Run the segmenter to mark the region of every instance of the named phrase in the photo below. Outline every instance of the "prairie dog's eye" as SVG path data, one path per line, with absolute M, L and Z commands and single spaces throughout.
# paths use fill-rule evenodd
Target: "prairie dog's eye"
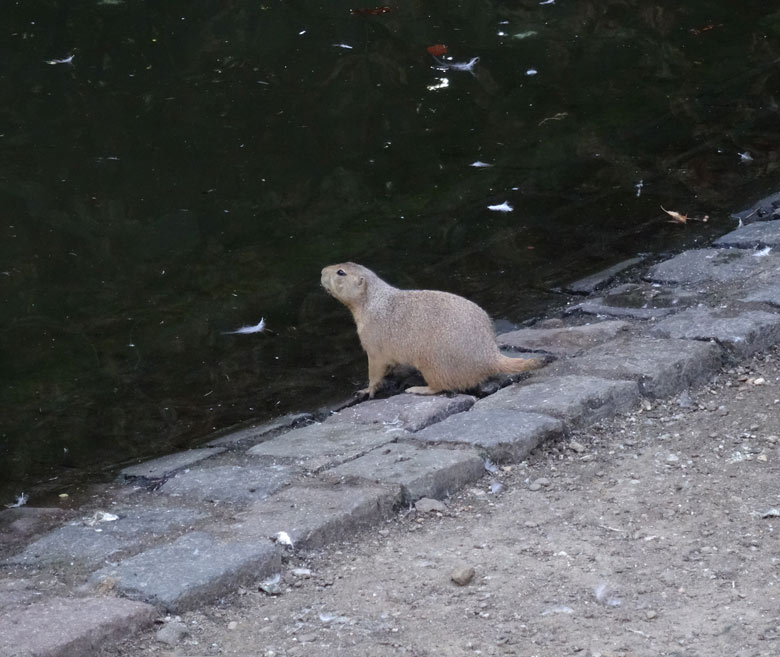
M 337 271 L 337 275 L 340 276 L 345 276 L 347 275 L 345 271 L 342 269 L 338 269 Z

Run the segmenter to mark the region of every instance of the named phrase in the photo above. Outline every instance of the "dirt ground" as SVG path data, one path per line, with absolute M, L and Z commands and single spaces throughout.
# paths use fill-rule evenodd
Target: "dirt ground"
M 526 463 L 505 467 L 447 501 L 447 510 L 422 514 L 411 509 L 386 524 L 322 553 L 292 556 L 285 565 L 280 594 L 272 596 L 252 586 L 219 604 L 180 616 L 188 632 L 171 646 L 154 636 L 159 628 L 177 629 L 176 619 L 169 619 L 145 635 L 102 652 L 102 657 L 235 655 L 267 657 L 371 657 L 375 656 L 460 657 L 475 655 L 626 657 L 652 655 L 716 657 L 778 656 L 780 650 L 780 355 L 777 350 L 720 374 L 710 385 L 661 403 L 645 403 L 640 411 L 604 423 L 537 450 Z M 450 578 L 458 568 L 475 569 L 471 583 L 459 586 Z

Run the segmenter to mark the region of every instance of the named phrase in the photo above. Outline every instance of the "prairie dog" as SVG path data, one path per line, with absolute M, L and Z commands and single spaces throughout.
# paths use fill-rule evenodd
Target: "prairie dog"
M 496 343 L 492 323 L 486 312 L 474 303 L 460 296 L 446 292 L 429 290 L 401 290 L 386 283 L 370 270 L 358 264 L 347 262 L 326 267 L 322 270 L 321 283 L 330 294 L 347 306 L 353 315 L 361 343 L 368 357 L 369 385 L 365 392 L 373 398 L 389 368 L 398 365 L 412 365 L 420 371 L 428 385 L 409 387 L 406 392 L 428 396 L 444 391 L 460 391 L 472 388 L 493 375 L 518 373 L 541 367 L 545 362 L 541 359 L 510 358 L 501 354 Z

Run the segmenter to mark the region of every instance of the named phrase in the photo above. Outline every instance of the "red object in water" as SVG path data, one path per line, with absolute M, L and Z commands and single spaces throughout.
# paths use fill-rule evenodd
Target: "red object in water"
M 722 24 L 717 25 L 713 24 L 709 24 L 701 28 L 693 28 L 689 31 L 696 36 L 698 36 L 704 32 L 712 30 L 718 27 L 722 27 Z
M 350 14 L 355 15 L 379 15 L 387 13 L 391 11 L 391 7 L 387 6 L 379 6 L 381 7 L 372 8 L 354 9 L 350 10 Z
M 439 57 L 447 54 L 448 50 L 447 46 L 443 44 L 437 44 L 426 47 L 427 52 L 434 56 Z

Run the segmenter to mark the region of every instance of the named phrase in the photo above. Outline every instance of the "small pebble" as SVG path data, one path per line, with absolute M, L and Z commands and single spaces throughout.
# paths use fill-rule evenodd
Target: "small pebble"
M 188 631 L 187 626 L 182 622 L 176 621 L 172 621 L 167 623 L 157 631 L 155 638 L 160 642 L 172 646 L 176 645 L 182 638 L 188 635 Z
M 569 443 L 570 450 L 571 449 L 577 453 L 581 453 L 585 451 L 586 447 L 583 444 L 576 441 L 573 441 Z
M 230 621 L 227 626 L 227 629 L 232 631 L 236 629 L 238 625 L 238 622 L 234 621 Z
M 444 502 L 430 498 L 422 498 L 415 503 L 415 510 L 420 513 L 441 512 L 447 511 Z
M 450 576 L 452 581 L 459 586 L 466 586 L 471 582 L 475 574 L 475 570 L 471 567 L 462 566 L 453 570 Z
M 645 615 L 648 620 L 651 620 L 656 618 L 658 613 L 652 610 L 648 610 Z
M 280 595 L 282 591 L 281 586 L 281 575 L 278 573 L 273 576 L 259 583 L 258 587 L 260 591 L 262 591 L 270 595 Z
M 490 492 L 497 495 L 504 491 L 505 487 L 501 482 L 493 481 L 490 485 Z

